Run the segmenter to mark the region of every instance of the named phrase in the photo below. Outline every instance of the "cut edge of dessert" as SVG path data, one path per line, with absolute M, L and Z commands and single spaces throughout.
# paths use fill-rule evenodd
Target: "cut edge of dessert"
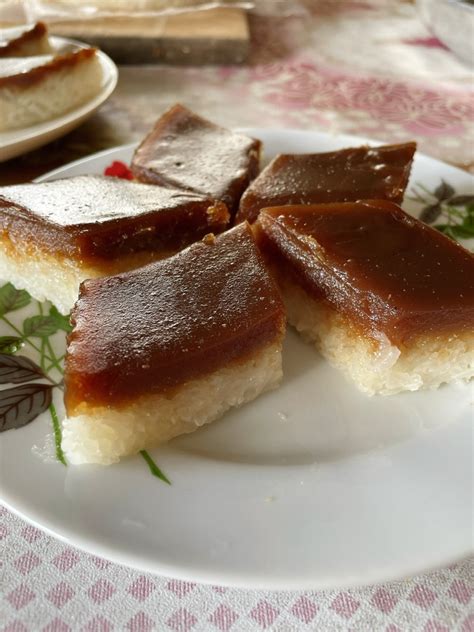
M 471 270 L 471 286 L 467 275 L 465 285 L 466 297 L 461 293 L 462 300 L 466 302 L 465 314 L 460 322 L 424 333 L 419 327 L 404 339 L 396 340 L 392 329 L 373 325 L 367 315 L 365 322 L 361 323 L 360 317 L 352 318 L 343 298 L 345 284 L 350 284 L 343 265 L 329 273 L 329 283 L 337 284 L 341 289 L 337 298 L 328 295 L 328 285 L 318 280 L 325 274 L 325 249 L 314 236 L 295 230 L 289 240 L 285 225 L 291 213 L 306 215 L 330 212 L 332 207 L 355 206 L 350 204 L 311 205 L 263 209 L 253 227 L 256 238 L 267 259 L 284 297 L 288 321 L 306 340 L 314 344 L 326 359 L 367 395 L 390 395 L 405 391 L 437 388 L 444 383 L 468 381 L 474 377 L 474 330 L 467 323 L 474 320 L 474 256 L 447 237 L 404 212 L 395 204 L 385 201 L 363 201 L 358 204 L 378 206 L 422 232 L 421 239 L 434 239 L 440 247 L 459 255 L 459 260 Z M 301 261 L 310 261 L 315 270 L 310 279 L 301 277 Z M 375 301 L 377 296 L 368 292 L 359 296 L 360 302 Z M 399 308 L 392 302 L 386 311 L 396 313 Z M 388 234 L 379 234 L 380 239 L 390 239 Z M 403 247 L 397 255 L 403 260 Z M 301 252 L 293 255 L 301 246 Z
M 70 258 L 64 257 L 58 258 L 41 249 L 19 251 L 11 249 L 5 240 L 0 240 L 0 245 L 7 246 L 0 250 L 0 268 L 5 276 L 16 288 L 25 290 L 35 299 L 40 302 L 49 301 L 55 305 L 62 314 L 68 314 L 77 300 L 80 284 L 86 279 L 93 279 L 134 269 L 159 259 L 174 255 L 176 251 L 162 251 L 158 254 L 153 255 L 149 252 L 141 252 L 121 257 L 119 265 L 100 266 L 84 265 Z
M 26 290 L 32 297 L 40 302 L 51 301 L 63 315 L 69 313 L 77 298 L 77 290 L 83 278 L 93 278 L 97 275 L 93 269 L 84 269 L 80 270 L 70 262 L 65 260 L 59 261 L 44 251 L 36 248 L 34 252 L 29 254 L 24 252 L 20 254 L 16 251 L 11 255 L 4 239 L 0 251 L 0 268 L 3 277 L 7 279 L 18 289 Z
M 105 276 L 129 270 L 172 255 L 184 247 L 201 238 L 209 231 L 220 232 L 227 226 L 230 216 L 224 204 L 196 194 L 102 176 L 78 176 L 71 178 L 41 183 L 32 183 L 0 188 L 0 270 L 18 289 L 25 289 L 38 301 L 51 300 L 63 314 L 69 312 L 77 299 L 80 283 L 87 278 Z M 42 200 L 49 192 L 55 207 L 64 196 L 64 205 L 72 214 L 77 215 L 82 205 L 103 208 L 104 220 L 82 224 L 61 226 L 53 220 L 49 221 L 35 211 L 35 199 Z M 129 219 L 122 216 L 113 218 L 120 189 L 124 192 L 120 201 L 123 210 L 124 199 L 130 198 L 132 204 L 137 205 L 144 192 L 150 195 L 152 203 L 156 193 L 155 209 L 134 218 L 141 223 L 136 232 L 130 232 Z M 115 239 L 120 226 L 124 226 L 117 252 L 107 256 L 102 254 L 100 244 L 107 240 Z M 63 195 L 66 186 L 81 190 L 77 204 Z M 169 241 L 161 243 L 152 242 L 152 237 L 160 226 Z M 171 211 L 175 214 L 170 220 L 173 230 L 165 228 L 164 222 Z M 113 198 L 107 199 L 107 191 L 111 186 L 117 191 Z M 141 236 L 144 243 L 134 243 L 133 248 L 126 249 L 127 241 L 140 242 Z M 159 199 L 162 192 L 166 197 L 167 206 Z M 26 205 L 25 198 L 32 198 L 30 204 Z M 92 256 L 85 250 L 93 247 Z M 52 244 L 57 243 L 57 253 Z M 186 223 L 190 228 L 186 234 Z
M 111 406 L 90 407 L 84 406 L 80 414 L 63 419 L 63 434 L 62 447 L 70 464 L 92 463 L 106 465 L 117 462 L 123 457 L 135 454 L 141 450 L 150 449 L 181 435 L 191 433 L 223 416 L 229 409 L 241 406 L 253 400 L 265 392 L 277 388 L 282 378 L 281 355 L 282 339 L 238 362 L 234 362 L 200 379 L 190 380 L 171 396 L 161 395 L 142 396 L 138 401 L 125 408 L 116 410 Z
M 471 380 L 474 375 L 474 332 L 468 332 L 425 339 L 421 338 L 408 348 L 394 345 L 384 333 L 372 337 L 361 335 L 340 313 L 321 302 L 313 299 L 303 288 L 286 280 L 280 280 L 280 286 L 284 297 L 288 321 L 306 340 L 314 344 L 319 352 L 336 368 L 342 372 L 348 381 L 353 382 L 359 390 L 369 396 L 380 395 L 384 396 L 423 389 L 436 389 L 443 384 Z
M 63 422 L 63 448 L 69 461 L 74 464 L 87 463 L 110 464 L 123 457 L 153 447 L 180 435 L 192 432 L 218 419 L 229 409 L 240 406 L 278 385 L 282 377 L 282 349 L 286 320 L 283 303 L 278 289 L 256 245 L 249 226 L 246 222 L 217 237 L 210 235 L 169 259 L 120 276 L 120 282 L 112 292 L 123 296 L 128 286 L 139 280 L 139 286 L 144 288 L 145 278 L 151 278 L 147 291 L 154 311 L 160 308 L 152 302 L 165 300 L 159 293 L 160 284 L 174 284 L 172 296 L 180 292 L 183 283 L 200 288 L 203 282 L 213 285 L 212 280 L 221 284 L 220 288 L 243 289 L 242 283 L 266 289 L 267 294 L 253 297 L 242 291 L 235 316 L 235 296 L 231 301 L 233 308 L 223 306 L 226 296 L 208 293 L 208 303 L 197 294 L 188 298 L 190 303 L 203 301 L 213 321 L 206 340 L 192 341 L 192 316 L 179 334 L 177 360 L 173 355 L 173 363 L 182 363 L 183 378 L 176 377 L 171 385 L 154 385 L 155 392 L 144 391 L 147 371 L 159 371 L 169 341 L 166 334 L 157 337 L 155 365 L 145 349 L 136 347 L 139 356 L 130 358 L 130 362 L 138 362 L 144 377 L 140 378 L 137 394 L 133 397 L 133 386 L 124 401 L 122 390 L 116 397 L 108 391 L 117 385 L 107 385 L 108 376 L 97 373 L 89 374 L 87 366 L 91 342 L 90 332 L 86 337 L 82 332 L 88 314 L 92 311 L 102 314 L 101 327 L 107 327 L 107 320 L 101 307 L 102 296 L 98 290 L 101 285 L 117 284 L 112 277 L 88 281 L 81 286 L 81 293 L 72 315 L 73 330 L 68 339 L 65 376 L 67 417 Z M 184 349 L 194 344 L 200 345 L 203 365 L 202 371 L 192 373 Z M 185 278 L 171 280 L 173 267 L 187 265 L 193 262 Z M 144 317 L 123 325 L 129 336 L 135 335 L 134 328 L 147 324 Z M 246 265 L 228 268 L 229 257 L 239 257 L 239 247 Z M 101 365 L 115 353 L 115 345 L 105 345 Z M 259 316 L 252 322 L 239 318 L 246 310 Z M 180 314 L 174 314 L 171 300 L 168 309 L 171 321 L 180 322 Z M 102 378 L 106 382 L 107 400 L 98 386 Z M 198 259 L 204 254 L 206 258 L 203 270 L 199 268 Z M 147 363 L 141 364 L 141 354 L 147 355 Z M 101 341 L 107 338 L 107 333 L 102 329 Z M 212 348 L 216 346 L 217 351 L 212 360 Z M 118 370 L 111 360 L 112 370 Z M 253 302 L 252 309 L 245 300 Z M 237 322 L 238 332 L 232 328 Z M 161 263 L 167 268 L 160 271 Z

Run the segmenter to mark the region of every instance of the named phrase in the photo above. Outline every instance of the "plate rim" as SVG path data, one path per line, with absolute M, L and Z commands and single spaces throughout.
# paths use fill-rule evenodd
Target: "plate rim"
M 397 581 L 403 581 L 418 575 L 434 572 L 452 564 L 460 563 L 471 556 L 474 552 L 472 548 L 441 562 L 412 568 L 401 573 L 394 569 L 393 573 L 377 574 L 365 581 L 360 577 L 342 581 L 338 578 L 332 576 L 302 581 L 295 577 L 292 581 L 274 579 L 268 576 L 262 581 L 262 575 L 254 576 L 228 571 L 226 575 L 221 575 L 211 570 L 205 571 L 194 567 L 174 566 L 160 562 L 159 566 L 150 559 L 118 551 L 117 547 L 95 544 L 91 539 L 69 533 L 64 535 L 47 521 L 39 521 L 24 513 L 5 499 L 2 494 L 0 501 L 5 507 L 18 517 L 62 542 L 88 554 L 97 556 L 134 570 L 168 578 L 204 584 L 208 586 L 217 585 L 229 588 L 270 591 L 306 591 L 315 590 L 320 591 L 371 587 Z

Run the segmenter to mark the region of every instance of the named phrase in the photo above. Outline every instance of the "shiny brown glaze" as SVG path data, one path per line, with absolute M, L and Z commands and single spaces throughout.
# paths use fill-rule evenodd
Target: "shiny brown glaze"
M 363 201 L 365 202 L 306 206 L 290 206 L 263 210 L 254 226 L 260 246 L 283 274 L 287 273 L 315 299 L 324 300 L 358 326 L 369 332 L 382 331 L 392 342 L 402 344 L 421 334 L 453 333 L 474 327 L 474 256 L 452 240 L 407 214 L 395 204 L 387 201 Z
M 178 103 L 160 117 L 152 130 L 137 149 L 132 162 L 132 170 L 136 178 L 141 181 L 180 188 L 200 193 L 225 202 L 231 212 L 236 212 L 242 194 L 248 185 L 256 176 L 259 169 L 260 141 L 253 139 L 218 126 L 192 112 Z
M 225 205 L 196 194 L 104 176 L 78 176 L 45 183 L 34 183 L 0 188 L 0 236 L 17 250 L 27 249 L 31 245 L 54 256 L 70 258 L 84 264 L 100 265 L 130 254 L 150 251 L 158 253 L 177 250 L 200 238 L 210 231 L 217 232 L 224 230 L 230 218 Z
M 12 74 L 4 76 L 0 76 L 0 88 L 8 86 L 18 89 L 24 89 L 41 82 L 52 74 L 65 69 L 72 69 L 86 60 L 94 58 L 96 54 L 96 49 L 92 48 L 86 48 L 52 57 L 48 55 L 43 56 L 22 58 L 25 67 L 25 71 L 17 71 Z M 38 60 L 38 65 L 31 67 L 35 59 Z
M 404 144 L 375 147 L 360 147 L 319 154 L 297 154 L 279 155 L 267 166 L 248 188 L 242 197 L 236 221 L 246 220 L 254 222 L 262 208 L 295 204 L 312 204 L 354 201 L 362 199 L 387 199 L 401 204 L 408 180 L 416 144 L 412 142 Z
M 81 286 L 80 296 L 72 314 L 73 330 L 68 339 L 65 380 L 66 388 L 65 402 L 69 416 L 84 401 L 88 406 L 103 405 L 118 407 L 125 405 L 141 395 L 164 392 L 180 386 L 190 379 L 202 377 L 233 362 L 243 361 L 251 354 L 283 337 L 285 317 L 284 309 L 278 289 L 267 271 L 247 223 L 215 238 L 211 235 L 175 256 L 128 273 L 86 281 Z
M 26 30 L 18 36 L 4 42 L 0 42 L 0 57 L 15 57 L 23 55 L 24 48 L 32 44 L 35 40 L 38 41 L 47 36 L 47 26 L 42 22 L 38 22 L 31 28 Z

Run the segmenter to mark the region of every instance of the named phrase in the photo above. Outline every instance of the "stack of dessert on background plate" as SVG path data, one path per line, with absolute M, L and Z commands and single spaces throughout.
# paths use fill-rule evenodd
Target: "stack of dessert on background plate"
M 103 79 L 103 71 L 95 48 L 87 47 L 74 47 L 69 50 L 56 51 L 49 38 L 46 26 L 40 22 L 35 25 L 18 28 L 5 29 L 0 37 L 0 133 L 25 128 L 51 120 L 80 106 L 100 92 Z

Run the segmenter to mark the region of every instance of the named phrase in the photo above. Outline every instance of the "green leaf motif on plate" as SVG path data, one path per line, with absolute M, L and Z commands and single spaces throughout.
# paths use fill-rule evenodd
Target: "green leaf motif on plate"
M 30 303 L 31 299 L 30 295 L 24 290 L 17 290 L 11 283 L 7 283 L 0 288 L 0 317 L 12 311 L 18 310 L 26 306 Z
M 30 337 L 36 337 L 40 338 L 45 337 L 49 337 L 58 331 L 58 325 L 55 318 L 50 316 L 37 315 L 26 319 L 23 323 L 23 331 L 25 336 Z
M 15 336 L 0 336 L 0 353 L 5 354 L 14 354 L 22 348 L 23 344 L 22 338 Z
M 442 180 L 440 185 L 434 190 L 434 195 L 437 199 L 441 201 L 446 200 L 450 198 L 454 195 L 455 191 L 453 187 L 449 184 L 446 181 Z
M 0 391 L 0 429 L 1 431 L 19 428 L 26 425 L 35 419 L 39 415 L 47 410 L 52 402 L 52 386 L 47 384 L 33 384 L 29 383 L 12 388 L 5 389 Z
M 425 223 L 433 225 L 433 227 L 454 240 L 470 239 L 474 238 L 474 194 L 457 194 L 453 186 L 443 180 L 432 192 L 421 184 L 416 184 L 414 188 L 414 194 L 411 199 L 424 205 L 419 215 L 419 219 Z
M 433 227 L 456 240 L 458 238 L 463 239 L 468 239 L 474 237 L 474 225 L 472 226 L 462 224 L 458 225 L 438 224 Z
M 49 409 L 54 435 L 56 460 L 66 466 L 67 462 L 62 449 L 62 436 L 61 425 L 53 401 L 53 388 L 64 388 L 62 377 L 64 372 L 62 365 L 64 354 L 58 357 L 49 338 L 58 332 L 70 333 L 72 329 L 69 316 L 62 315 L 55 306 L 38 303 L 38 314 L 24 319 L 21 328 L 6 317 L 8 313 L 28 306 L 32 299 L 25 290 L 18 290 L 10 283 L 6 283 L 0 289 L 0 319 L 15 335 L 0 335 L 0 384 L 20 384 L 20 386 L 0 390 L 0 432 L 20 428 L 24 426 Z M 142 450 L 140 455 L 146 463 L 151 474 L 167 484 L 171 484 L 168 478 L 146 451 Z M 29 350 L 38 354 L 40 366 L 25 356 L 15 355 L 25 344 Z M 50 375 L 51 370 L 60 374 L 60 381 Z M 50 383 L 34 383 L 38 380 L 46 380 Z
M 70 322 L 70 317 L 61 314 L 53 304 L 49 311 L 49 317 L 53 319 L 56 324 L 58 330 L 65 331 L 63 332 L 70 333 L 72 330 L 72 326 Z
M 0 354 L 0 384 L 15 384 L 33 381 L 47 378 L 47 377 L 40 367 L 34 362 L 27 357 L 19 356 L 15 356 L 7 354 Z
M 442 208 L 440 202 L 435 203 L 424 207 L 420 214 L 419 219 L 424 222 L 430 224 L 438 219 L 442 212 Z
M 474 195 L 459 195 L 452 197 L 450 200 L 450 204 L 455 205 L 453 206 L 464 205 L 474 205 Z M 474 210 L 474 206 L 472 206 L 472 210 Z
M 140 454 L 147 464 L 152 475 L 158 478 L 169 485 L 171 485 L 171 482 L 155 462 L 150 455 L 146 450 L 140 450 Z

